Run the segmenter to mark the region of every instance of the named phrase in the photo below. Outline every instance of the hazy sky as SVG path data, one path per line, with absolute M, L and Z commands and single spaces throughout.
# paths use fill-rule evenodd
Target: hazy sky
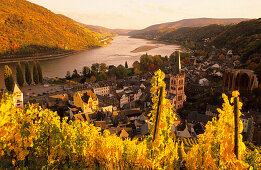
M 56 13 L 63 14 L 77 21 L 87 24 L 104 26 L 110 28 L 140 29 L 155 24 L 175 21 L 188 18 L 199 18 L 203 17 L 216 18 L 261 18 L 261 0 L 28 0 L 45 7 Z

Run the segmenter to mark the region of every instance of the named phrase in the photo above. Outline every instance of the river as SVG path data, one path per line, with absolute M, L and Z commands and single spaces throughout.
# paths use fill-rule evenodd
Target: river
M 67 71 L 72 72 L 76 68 L 80 73 L 84 65 L 89 67 L 94 63 L 105 63 L 108 65 L 113 65 L 117 66 L 120 64 L 124 65 L 126 60 L 130 68 L 135 60 L 139 60 L 140 56 L 146 52 L 151 55 L 157 55 L 168 56 L 174 51 L 180 49 L 180 46 L 176 45 L 162 44 L 164 43 L 157 42 L 141 39 L 130 38 L 127 36 L 118 36 L 111 41 L 111 45 L 106 46 L 88 50 L 62 58 L 46 60 L 44 61 L 40 61 L 42 68 L 44 77 L 50 77 L 48 78 L 57 77 L 64 77 Z M 130 52 L 141 46 L 154 46 L 158 47 L 147 51 L 139 52 L 136 53 Z M 0 88 L 4 88 L 4 64 L 0 64 Z M 15 76 L 15 63 L 8 64 L 13 71 L 13 75 Z

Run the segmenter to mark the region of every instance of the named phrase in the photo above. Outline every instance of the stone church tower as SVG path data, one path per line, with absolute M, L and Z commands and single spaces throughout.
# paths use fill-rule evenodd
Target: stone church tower
M 183 106 L 184 101 L 186 101 L 186 96 L 184 91 L 185 81 L 185 74 L 183 74 L 181 73 L 181 69 L 180 52 L 179 54 L 175 60 L 175 65 L 174 69 L 171 74 L 170 77 L 170 83 L 168 95 L 170 100 L 172 104 L 174 109 L 176 110 L 182 108 Z

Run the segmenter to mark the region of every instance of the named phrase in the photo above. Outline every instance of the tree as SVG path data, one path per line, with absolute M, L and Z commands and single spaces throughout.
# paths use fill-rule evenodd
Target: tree
M 39 82 L 42 83 L 43 83 L 43 77 L 42 70 L 40 64 L 39 60 L 38 62 L 37 60 L 37 69 L 39 77 Z
M 106 72 L 107 68 L 106 64 L 105 63 L 101 63 L 99 66 L 99 71 L 102 72 Z
M 133 62 L 132 66 L 134 67 L 132 68 L 136 68 L 140 69 L 140 63 L 138 61 L 134 61 L 136 62 Z
M 37 64 L 35 60 L 33 63 L 33 80 L 35 84 L 38 84 L 39 82 L 39 75 L 37 67 Z
M 157 55 L 153 57 L 153 61 L 154 65 L 158 66 L 158 68 L 163 68 L 164 66 L 164 62 L 160 56 L 158 55 Z
M 95 76 L 91 76 L 90 80 L 93 84 L 96 80 L 96 77 Z
M 128 64 L 126 60 L 125 64 L 125 68 L 128 68 Z
M 98 63 L 94 63 L 93 65 L 92 63 L 91 70 L 94 74 L 96 74 L 100 71 L 99 70 L 100 65 Z
M 134 74 L 136 75 L 140 75 L 142 73 L 138 68 L 134 68 Z
M 79 76 L 79 75 L 76 69 L 74 69 L 72 76 L 72 78 L 78 78 Z
M 107 80 L 107 76 L 105 72 L 101 72 L 101 74 L 100 72 L 98 77 L 100 81 L 101 80 L 102 81 L 103 80 Z
M 127 70 L 123 65 L 119 65 L 116 70 L 116 74 L 117 78 L 121 79 L 127 76 Z
M 148 55 L 146 53 L 144 56 L 143 54 L 140 58 L 140 70 L 144 72 L 148 71 L 148 68 L 150 64 L 150 60 Z
M 21 64 L 19 61 L 16 67 L 16 76 L 17 82 L 19 86 L 23 86 L 24 82 L 24 77 Z
M 29 67 L 29 63 L 27 62 L 25 62 L 25 78 L 28 85 L 31 85 L 32 81 L 31 72 Z
M 83 76 L 80 80 L 80 83 L 83 84 L 86 82 L 87 78 L 88 77 Z
M 90 68 L 86 66 L 84 66 L 83 69 L 82 73 L 84 77 L 87 77 L 90 71 Z
M 8 91 L 12 91 L 14 86 L 14 80 L 12 75 L 12 71 L 9 66 L 5 65 L 4 75 L 5 85 Z

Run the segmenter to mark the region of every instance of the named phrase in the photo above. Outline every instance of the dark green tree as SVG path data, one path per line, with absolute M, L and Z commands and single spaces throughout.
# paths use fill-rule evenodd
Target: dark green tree
M 98 78 L 100 81 L 107 80 L 107 74 L 105 72 L 101 72 L 100 74 L 99 72 Z
M 98 63 L 94 63 L 93 65 L 92 63 L 91 70 L 94 74 L 96 74 L 100 71 L 99 70 L 100 65 Z
M 30 72 L 29 63 L 27 62 L 25 62 L 25 78 L 28 85 L 31 85 L 32 83 L 31 70 Z
M 72 78 L 78 78 L 79 76 L 79 75 L 76 69 L 74 69 L 72 76 Z
M 33 80 L 35 84 L 38 84 L 39 82 L 39 75 L 37 67 L 37 64 L 35 60 L 33 63 Z
M 19 86 L 23 86 L 24 82 L 24 77 L 21 64 L 19 61 L 16 67 L 16 76 L 17 82 Z
M 87 79 L 88 78 L 83 76 L 80 80 L 80 83 L 83 84 L 86 82 Z
M 38 62 L 37 60 L 37 69 L 39 77 L 39 82 L 42 83 L 43 83 L 43 77 L 42 70 L 40 64 L 39 60 Z
M 99 67 L 99 71 L 102 72 L 106 72 L 107 68 L 106 64 L 105 63 L 101 63 Z
M 143 55 L 140 57 L 140 67 L 141 71 L 145 72 L 149 70 L 148 69 L 151 63 L 150 62 L 149 55 L 148 57 L 147 53 Z
M 125 68 L 128 68 L 128 64 L 126 60 L 125 64 Z
M 90 71 L 90 68 L 86 66 L 84 66 L 83 69 L 82 73 L 84 77 L 87 77 Z
M 127 76 L 127 72 L 128 73 L 126 68 L 122 65 L 119 65 L 116 70 L 116 77 L 119 79 L 121 79 Z
M 14 87 L 14 80 L 12 75 L 12 71 L 9 66 L 5 65 L 4 76 L 5 84 L 6 88 L 8 91 L 12 91 Z

